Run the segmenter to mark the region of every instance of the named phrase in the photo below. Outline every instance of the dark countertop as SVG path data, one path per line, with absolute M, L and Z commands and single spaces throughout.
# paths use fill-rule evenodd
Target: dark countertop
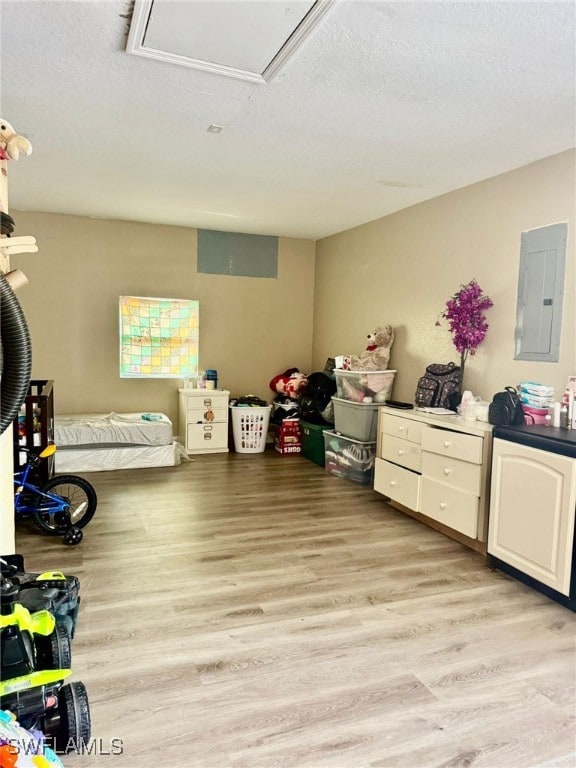
M 576 458 L 576 430 L 557 427 L 549 427 L 542 425 L 521 425 L 510 427 L 494 427 L 493 432 L 494 437 L 570 457 Z

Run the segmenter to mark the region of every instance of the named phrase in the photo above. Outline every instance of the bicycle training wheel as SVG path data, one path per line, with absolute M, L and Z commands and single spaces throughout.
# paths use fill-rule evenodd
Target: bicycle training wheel
M 38 509 L 34 514 L 33 519 L 36 526 L 44 533 L 51 535 L 61 535 L 73 527 L 82 528 L 88 524 L 94 515 L 97 504 L 97 498 L 95 490 L 87 480 L 74 475 L 57 475 L 49 480 L 41 489 L 45 493 L 58 496 L 66 501 L 68 506 L 67 511 L 45 510 Z M 46 504 L 46 500 L 38 496 L 37 503 L 38 508 Z

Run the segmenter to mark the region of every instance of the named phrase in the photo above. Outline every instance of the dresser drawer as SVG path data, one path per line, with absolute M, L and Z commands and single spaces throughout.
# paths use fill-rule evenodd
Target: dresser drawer
M 431 479 L 446 485 L 450 486 L 480 497 L 482 469 L 481 465 L 430 452 L 424 451 L 421 459 L 422 474 Z
M 426 477 L 422 477 L 419 512 L 471 538 L 476 538 L 477 534 L 478 509 L 479 503 L 478 497 L 460 490 L 453 488 Z
M 482 456 L 483 438 L 477 436 L 464 434 L 447 430 L 431 428 L 423 431 L 422 436 L 422 446 L 423 450 L 451 457 L 478 464 L 482 463 Z
M 398 437 L 420 444 L 422 432 L 426 425 L 416 421 L 386 413 L 382 415 L 381 431 L 385 434 Z
M 189 424 L 187 427 L 187 451 L 199 450 L 206 451 L 218 449 L 226 449 L 228 442 L 228 427 L 227 423 L 213 423 L 209 424 Z
M 415 471 L 419 471 L 421 466 L 421 446 L 410 441 L 388 435 L 382 437 L 381 452 L 381 458 L 385 459 Z
M 209 406 L 200 409 L 188 407 L 186 419 L 189 424 L 199 424 L 215 422 L 226 422 L 228 418 L 228 412 L 226 407 L 222 408 L 212 408 Z
M 420 475 L 380 459 L 376 459 L 375 464 L 374 490 L 412 510 L 418 510 L 420 490 Z

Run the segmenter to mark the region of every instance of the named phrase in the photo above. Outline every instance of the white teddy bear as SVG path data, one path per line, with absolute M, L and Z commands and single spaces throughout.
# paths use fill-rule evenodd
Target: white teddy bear
M 18 160 L 21 152 L 28 157 L 32 152 L 32 146 L 30 142 L 22 136 L 18 135 L 12 125 L 7 121 L 0 118 L 0 160 Z

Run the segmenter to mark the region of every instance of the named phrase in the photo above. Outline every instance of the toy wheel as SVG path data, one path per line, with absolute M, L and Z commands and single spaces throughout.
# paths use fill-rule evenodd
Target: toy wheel
M 35 636 L 36 656 L 36 665 L 37 669 L 71 669 L 71 643 L 69 634 L 65 626 L 61 624 L 56 624 L 53 632 L 48 636 Z
M 94 515 L 97 505 L 97 495 L 91 484 L 83 478 L 73 475 L 60 475 L 52 478 L 41 488 L 43 492 L 58 496 L 67 502 L 68 506 L 67 512 L 35 511 L 33 519 L 36 526 L 44 533 L 51 535 L 59 535 L 73 527 L 83 528 L 88 524 Z M 43 497 L 38 497 L 37 502 L 38 507 L 44 503 Z
M 76 527 L 72 527 L 64 534 L 63 539 L 63 543 L 67 545 L 77 545 L 82 541 L 83 537 L 83 532 L 80 528 Z
M 74 752 L 82 754 L 83 746 L 89 742 L 91 733 L 91 724 L 88 698 L 86 688 L 82 682 L 73 682 L 62 686 L 58 693 L 59 728 L 56 737 L 57 749 L 65 753 Z

